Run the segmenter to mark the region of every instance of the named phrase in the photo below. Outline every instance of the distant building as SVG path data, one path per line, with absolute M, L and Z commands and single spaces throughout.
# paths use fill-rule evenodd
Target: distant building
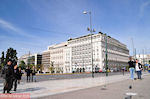
M 28 62 L 28 59 L 30 55 L 28 54 L 24 54 L 26 55 L 22 55 L 18 60 L 19 65 L 21 61 L 24 61 L 27 66 Z
M 58 44 L 49 46 L 48 49 L 49 52 L 50 50 L 50 61 L 49 66 L 52 62 L 53 64 L 55 69 L 55 73 L 59 73 L 57 72 L 63 73 L 82 72 L 90 72 L 92 71 L 91 58 L 91 37 L 90 35 L 86 35 L 76 38 L 70 39 L 65 42 Z M 128 50 L 126 45 L 113 38 L 109 36 L 107 36 L 108 55 L 108 68 L 120 68 L 124 67 L 128 65 L 127 62 L 128 62 L 129 50 Z M 93 68 L 94 70 L 97 68 L 101 69 L 105 68 L 105 52 L 106 48 L 105 43 L 105 36 L 104 34 L 100 32 L 100 33 L 92 35 L 92 40 L 93 58 Z
M 22 56 L 19 58 L 19 65 L 21 61 L 24 61 L 26 65 L 33 64 L 31 65 L 38 66 L 38 65 L 41 66 L 42 62 L 42 55 L 40 54 L 26 54 Z
M 44 68 L 44 72 L 49 72 L 50 62 L 50 51 L 48 49 L 46 52 L 45 50 L 42 54 L 42 64 Z
M 145 64 L 150 64 L 150 54 L 138 54 L 140 55 L 136 55 L 136 59 L 138 59 L 140 63 Z

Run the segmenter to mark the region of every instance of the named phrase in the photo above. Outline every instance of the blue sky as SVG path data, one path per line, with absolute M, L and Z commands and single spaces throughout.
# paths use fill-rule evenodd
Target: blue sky
M 150 49 L 149 43 L 150 41 L 150 27 L 149 29 L 150 23 L 150 0 L 0 0 L 0 56 L 2 51 L 6 51 L 8 47 L 12 47 L 18 51 L 18 57 L 29 52 L 34 53 L 41 52 L 47 49 L 47 46 L 53 44 L 62 42 L 66 40 L 71 37 L 76 37 L 90 33 L 86 30 L 89 25 L 89 16 L 82 13 L 85 10 L 92 12 L 92 20 L 93 28 L 95 28 L 96 32 L 100 31 L 106 33 L 111 36 L 117 39 L 126 44 L 132 55 L 132 49 L 131 38 L 133 38 L 134 44 L 137 50 L 137 53 L 141 53 L 142 49 L 146 49 L 148 54 Z

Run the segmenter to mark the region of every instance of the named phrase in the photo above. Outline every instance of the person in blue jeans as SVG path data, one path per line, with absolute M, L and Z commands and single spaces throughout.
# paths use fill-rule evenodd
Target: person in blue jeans
M 138 61 L 136 58 L 136 63 L 135 67 L 137 75 L 137 79 L 141 79 L 141 78 L 142 72 L 141 74 L 142 70 L 142 66 Z
M 134 76 L 135 68 L 135 61 L 133 61 L 131 55 L 129 58 L 130 61 L 128 63 L 129 65 L 130 77 L 133 81 L 134 80 Z

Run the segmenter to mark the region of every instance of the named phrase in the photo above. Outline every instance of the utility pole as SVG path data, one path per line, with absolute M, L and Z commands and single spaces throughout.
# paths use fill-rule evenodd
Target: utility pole
M 107 46 L 107 34 L 105 34 L 105 45 L 106 49 L 105 50 L 105 55 L 106 59 L 105 59 L 106 71 L 106 76 L 108 76 L 108 59 Z
M 147 55 L 148 57 L 147 52 L 147 48 L 145 46 L 145 62 L 146 60 L 145 64 L 148 64 L 148 62 Z
M 133 58 L 135 58 L 134 55 L 135 53 L 134 52 L 135 48 L 134 50 L 134 45 L 133 38 L 131 38 L 133 51 Z
M 143 65 L 145 64 L 144 60 L 145 62 L 144 57 L 144 48 L 143 51 Z
M 28 63 L 28 68 L 29 66 L 31 61 L 30 60 L 30 50 L 29 52 Z
M 92 69 L 92 78 L 94 78 L 93 64 L 93 47 L 92 36 L 94 31 L 95 33 L 95 31 L 92 27 L 92 18 L 91 11 L 87 12 L 87 11 L 84 11 L 83 14 L 87 14 L 88 13 L 90 16 L 90 28 L 88 28 L 88 31 L 90 31 L 91 41 L 91 63 L 92 67 L 91 65 Z
M 91 12 L 89 12 L 90 16 L 90 26 L 91 38 L 91 55 L 92 67 L 92 77 L 94 78 L 93 65 L 93 48 L 92 35 L 93 30 L 92 29 L 92 19 Z
M 84 57 L 82 57 L 83 65 L 82 63 L 83 69 L 83 73 L 85 69 L 84 64 Z
M 136 47 L 135 49 L 135 60 L 136 58 Z

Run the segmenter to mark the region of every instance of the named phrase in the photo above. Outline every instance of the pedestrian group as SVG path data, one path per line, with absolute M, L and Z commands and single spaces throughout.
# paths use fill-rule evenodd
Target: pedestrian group
M 136 80 L 136 78 L 134 76 L 135 71 L 137 74 L 137 79 L 142 79 L 141 75 L 142 75 L 143 66 L 141 64 L 138 60 L 139 59 L 133 60 L 132 57 L 129 57 L 130 62 L 129 60 L 128 64 L 129 64 L 130 77 L 132 80 Z
M 8 60 L 6 65 L 2 68 L 1 75 L 2 78 L 3 76 L 4 82 L 3 93 L 7 93 L 6 92 L 10 94 L 11 94 L 10 92 L 13 88 L 13 91 L 16 91 L 17 89 L 17 84 L 21 84 L 20 83 L 22 76 L 23 73 L 20 67 L 19 68 L 16 61 L 13 65 L 12 62 L 12 60 Z M 32 82 L 35 81 L 36 83 L 36 75 L 35 77 L 36 73 L 35 68 L 34 66 L 32 71 L 28 66 L 25 71 L 26 73 L 27 78 L 27 82 L 30 82 L 30 76 L 32 73 Z

